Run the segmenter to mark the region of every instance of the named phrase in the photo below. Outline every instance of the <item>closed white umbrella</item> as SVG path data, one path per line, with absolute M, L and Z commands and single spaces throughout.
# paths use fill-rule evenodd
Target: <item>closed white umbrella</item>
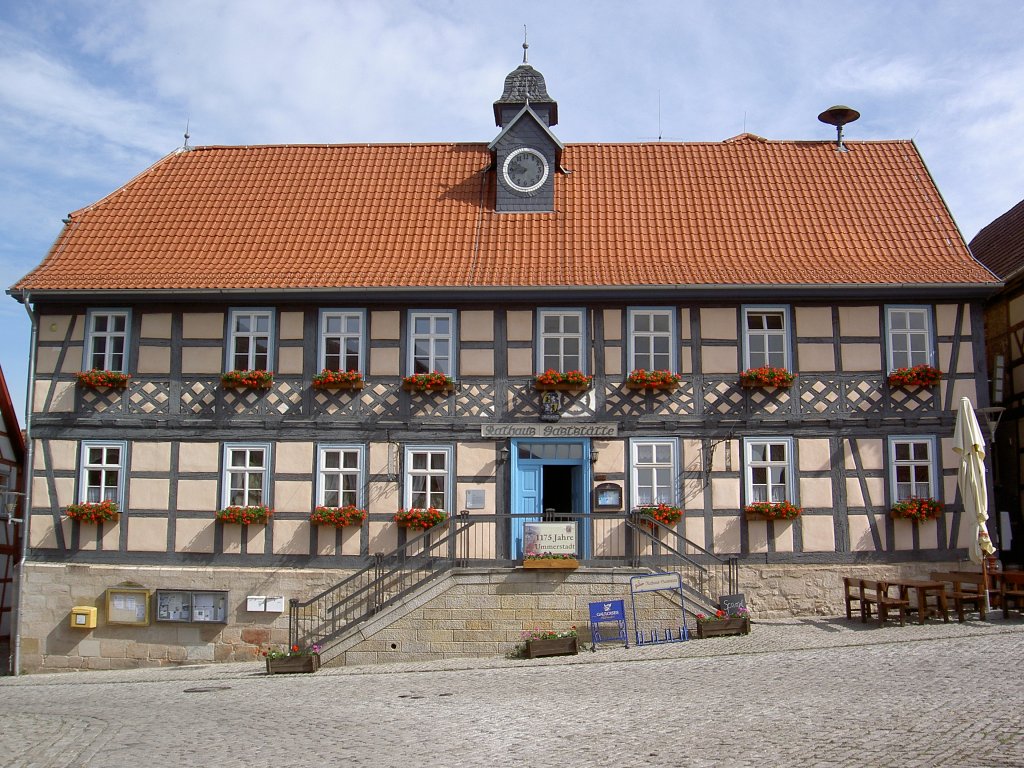
M 983 566 L 985 556 L 993 554 L 995 550 L 988 533 L 986 522 L 988 518 L 988 498 L 984 464 L 985 454 L 985 442 L 973 406 L 967 397 L 962 397 L 956 420 L 953 449 L 961 458 L 958 474 L 958 482 L 965 512 L 973 522 L 969 554 L 973 562 Z

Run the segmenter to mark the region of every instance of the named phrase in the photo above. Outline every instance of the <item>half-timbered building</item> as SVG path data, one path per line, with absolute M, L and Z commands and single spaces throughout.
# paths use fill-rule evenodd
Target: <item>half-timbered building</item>
M 493 109 L 499 132 L 489 143 L 194 147 L 175 151 L 106 197 L 72 214 L 44 261 L 10 290 L 32 310 L 30 561 L 26 575 L 24 667 L 123 665 L 250 657 L 269 640 L 342 643 L 335 655 L 349 661 L 503 652 L 526 623 L 584 623 L 587 595 L 622 596 L 624 573 L 680 567 L 693 600 L 738 588 L 756 617 L 839 611 L 839 568 L 912 573 L 964 558 L 968 525 L 959 505 L 951 432 L 960 395 L 987 406 L 982 305 L 1000 284 L 969 252 L 912 141 L 776 141 L 748 134 L 708 143 L 571 144 L 556 136 L 558 109 L 540 73 L 526 63 L 511 72 Z M 579 570 L 558 577 L 521 571 L 525 520 L 574 523 Z M 423 534 L 395 523 L 397 511 L 442 509 L 445 521 Z M 892 517 L 895 502 L 934 498 L 943 512 L 923 522 Z M 398 551 L 419 570 L 406 581 L 375 582 Z M 315 508 L 366 511 L 352 525 L 314 525 Z M 681 520 L 645 525 L 634 510 L 659 504 L 682 510 Z M 941 379 L 889 379 L 895 371 L 923 367 Z M 115 502 L 117 514 L 93 523 L 80 512 Z M 338 607 L 355 592 L 365 600 L 354 614 Z M 785 501 L 797 516 L 766 520 Z M 68 615 L 98 607 L 78 628 Z M 702 580 L 725 562 L 723 582 Z M 220 513 L 247 506 L 254 518 Z

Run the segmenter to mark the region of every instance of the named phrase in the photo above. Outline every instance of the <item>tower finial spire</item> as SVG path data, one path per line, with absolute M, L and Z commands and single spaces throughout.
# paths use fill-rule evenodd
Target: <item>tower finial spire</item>
M 523 64 L 528 64 L 528 51 L 529 45 L 527 39 L 527 25 L 524 24 L 524 41 L 522 45 L 524 51 L 523 58 Z

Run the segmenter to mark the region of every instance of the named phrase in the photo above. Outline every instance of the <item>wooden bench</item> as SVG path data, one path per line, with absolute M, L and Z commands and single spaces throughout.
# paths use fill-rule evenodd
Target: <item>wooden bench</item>
M 888 614 L 891 609 L 898 609 L 901 626 L 905 626 L 906 614 L 909 607 L 909 601 L 905 596 L 893 597 L 889 595 L 889 586 L 888 582 L 862 579 L 853 579 L 857 586 L 856 599 L 859 603 L 862 622 L 866 623 L 871 616 L 873 605 L 877 611 L 879 624 L 884 624 L 888 618 Z
M 983 622 L 986 618 L 986 605 L 984 579 L 983 574 L 968 572 L 933 572 L 929 574 L 932 580 L 945 582 L 952 585 L 952 588 L 947 590 L 947 599 L 953 599 L 959 622 L 965 622 L 965 605 L 973 605 Z
M 1022 606 L 1024 602 L 1024 572 L 1018 571 L 1002 571 L 1000 585 L 1000 598 L 1004 619 L 1008 618 L 1011 602 L 1017 611 L 1023 615 Z
M 843 577 L 845 606 L 847 619 L 853 620 L 853 603 L 857 603 L 857 611 L 861 614 L 860 591 L 860 584 L 861 580 L 853 577 Z

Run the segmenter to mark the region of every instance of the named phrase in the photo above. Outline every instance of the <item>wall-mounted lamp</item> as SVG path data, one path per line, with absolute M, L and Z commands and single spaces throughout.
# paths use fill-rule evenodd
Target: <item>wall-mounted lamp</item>
M 599 456 L 599 452 L 593 449 L 590 454 L 590 460 L 592 464 L 596 464 Z
M 510 458 L 510 449 L 507 447 L 501 447 L 498 452 L 498 463 L 507 463 Z

